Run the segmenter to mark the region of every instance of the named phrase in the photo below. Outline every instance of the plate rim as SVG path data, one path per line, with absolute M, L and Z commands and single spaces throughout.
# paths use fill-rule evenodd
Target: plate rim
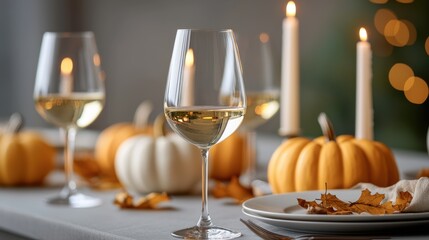
M 362 222 L 393 221 L 410 220 L 425 219 L 429 219 L 429 212 L 408 213 L 377 215 L 361 215 L 357 214 L 351 215 L 329 215 L 307 214 L 300 214 L 286 213 L 278 211 L 271 211 L 259 209 L 249 206 L 251 204 L 256 205 L 254 204 L 265 200 L 267 205 L 272 204 L 272 199 L 279 198 L 284 198 L 285 205 L 284 208 L 286 208 L 298 206 L 298 204 L 291 204 L 292 197 L 296 203 L 296 198 L 300 195 L 322 194 L 322 190 L 311 190 L 313 191 L 294 192 L 279 194 L 273 194 L 251 198 L 242 203 L 242 208 L 254 214 L 264 217 L 288 220 L 311 221 L 322 221 L 326 222 L 335 221 Z M 362 191 L 359 189 L 333 189 L 328 192 L 337 195 L 341 200 L 341 197 L 337 194 L 358 194 Z

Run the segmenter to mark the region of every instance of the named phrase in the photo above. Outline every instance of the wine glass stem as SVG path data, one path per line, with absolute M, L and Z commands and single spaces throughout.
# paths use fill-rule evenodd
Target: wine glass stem
M 209 149 L 207 148 L 203 149 L 201 149 L 202 159 L 202 212 L 199 220 L 197 224 L 198 227 L 208 227 L 213 226 L 210 215 L 209 216 L 208 203 L 208 169 Z
M 75 145 L 76 129 L 74 128 L 67 128 L 63 130 L 65 142 L 64 155 L 64 165 L 66 184 L 63 189 L 63 190 L 62 194 L 69 195 L 71 195 L 77 191 L 76 182 L 75 184 L 73 173 L 73 164 Z

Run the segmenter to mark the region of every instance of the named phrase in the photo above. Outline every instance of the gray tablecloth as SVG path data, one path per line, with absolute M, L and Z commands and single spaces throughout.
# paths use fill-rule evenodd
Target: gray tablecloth
M 164 203 L 168 209 L 147 211 L 137 210 L 121 210 L 111 203 L 118 190 L 101 192 L 86 190 L 88 194 L 94 195 L 103 199 L 103 205 L 95 208 L 81 209 L 73 209 L 62 207 L 56 207 L 46 204 L 46 199 L 58 193 L 59 186 L 52 187 L 32 188 L 0 188 L 0 239 L 39 239 L 72 240 L 81 239 L 90 240 L 131 239 L 173 239 L 170 235 L 171 231 L 194 225 L 199 217 L 201 205 L 201 199 L 199 195 L 193 196 L 173 196 L 171 201 Z M 242 239 L 259 239 L 240 222 L 238 218 L 248 218 L 241 211 L 241 206 L 232 204 L 230 199 L 217 199 L 209 198 L 209 209 L 215 224 L 233 229 L 243 233 Z M 429 167 L 429 159 L 425 153 L 419 153 L 399 151 L 395 151 L 402 178 L 410 178 L 423 166 Z M 258 159 L 258 176 L 262 179 L 265 175 L 265 169 L 270 155 L 280 143 L 281 139 L 264 136 L 259 136 Z M 414 236 L 403 236 L 395 235 L 394 238 L 407 239 L 427 239 L 429 235 L 428 230 L 422 229 L 422 232 Z M 283 229 L 265 224 L 260 224 L 276 231 L 296 235 Z

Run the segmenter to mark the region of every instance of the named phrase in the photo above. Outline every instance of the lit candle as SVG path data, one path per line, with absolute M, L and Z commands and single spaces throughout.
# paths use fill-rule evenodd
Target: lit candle
M 185 66 L 183 76 L 184 85 L 185 91 L 183 91 L 182 100 L 182 106 L 190 106 L 194 104 L 194 77 L 195 73 L 194 58 L 193 50 L 192 49 L 188 49 L 188 50 L 185 57 Z
M 73 62 L 71 58 L 67 57 L 61 61 L 60 69 L 61 73 L 60 80 L 60 93 L 65 94 L 67 95 L 72 93 L 73 89 L 73 77 L 71 73 L 72 73 L 73 67 Z
M 280 125 L 279 134 L 283 136 L 297 136 L 300 132 L 300 114 L 299 103 L 300 105 L 299 96 L 299 62 L 298 27 L 299 23 L 295 16 L 296 14 L 296 7 L 294 1 L 289 1 L 286 7 L 286 13 L 287 17 L 283 20 L 283 37 L 282 56 L 281 79 L 281 106 Z
M 356 122 L 355 137 L 360 139 L 364 139 L 373 140 L 373 117 L 372 94 L 371 82 L 372 78 L 372 73 L 371 69 L 372 61 L 372 56 L 371 47 L 367 40 L 367 33 L 364 28 L 360 28 L 359 34 L 360 36 L 360 40 L 357 44 L 357 54 L 356 77 Z

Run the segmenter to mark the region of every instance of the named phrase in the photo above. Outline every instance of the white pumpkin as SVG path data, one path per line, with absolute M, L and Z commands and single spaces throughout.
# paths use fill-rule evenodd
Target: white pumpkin
M 154 127 L 154 136 L 142 135 L 138 135 L 125 140 L 119 147 L 115 159 L 115 169 L 117 177 L 123 186 L 128 190 L 140 193 L 158 192 L 177 193 L 187 193 L 194 189 L 197 184 L 201 181 L 201 156 L 198 148 L 184 140 L 176 134 L 172 133 L 166 135 L 164 129 L 165 116 L 161 115 L 155 120 Z

